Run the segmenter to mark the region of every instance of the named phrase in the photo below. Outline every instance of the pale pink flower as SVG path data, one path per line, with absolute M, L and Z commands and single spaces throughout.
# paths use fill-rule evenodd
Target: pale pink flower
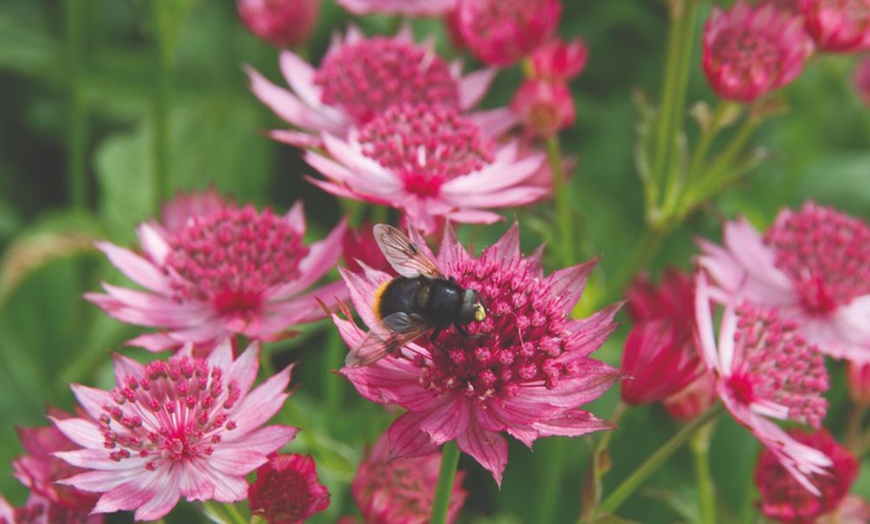
M 588 59 L 588 49 L 583 40 L 579 37 L 567 42 L 557 38 L 551 40 L 537 48 L 531 55 L 531 60 L 536 78 L 540 78 L 554 82 L 566 82 L 578 76 L 585 67 Z
M 85 492 L 56 482 L 84 471 L 83 469 L 75 467 L 55 456 L 55 452 L 73 450 L 79 447 L 54 426 L 46 426 L 35 428 L 18 428 L 19 439 L 28 454 L 15 459 L 12 464 L 15 477 L 35 494 L 39 495 L 53 503 L 83 515 L 90 513 L 100 495 Z M 70 414 L 50 406 L 47 412 L 50 417 L 59 420 L 73 418 Z
M 801 0 L 800 6 L 806 32 L 812 37 L 820 51 L 845 53 L 870 49 L 870 0 Z
M 576 115 L 572 92 L 564 82 L 552 82 L 543 79 L 529 78 L 524 81 L 515 93 L 511 103 L 511 108 L 519 117 L 524 129 L 529 135 L 545 138 L 555 136 L 560 130 L 569 128 L 574 124 Z
M 703 39 L 703 69 L 712 88 L 722 98 L 746 102 L 752 101 L 795 80 L 801 74 L 806 59 L 812 51 L 812 42 L 804 32 L 800 18 L 776 9 L 769 4 L 753 8 L 743 0 L 738 0 L 728 12 L 714 6 L 713 11 L 704 28 Z
M 560 0 L 458 0 L 457 6 L 459 25 L 464 42 L 475 56 L 484 62 L 498 66 L 511 65 L 529 54 L 554 34 L 559 23 L 562 7 Z
M 361 463 L 351 486 L 353 497 L 366 524 L 419 524 L 429 522 L 441 463 L 441 453 L 436 451 L 429 454 L 411 458 L 391 458 L 389 437 L 384 433 Z M 456 474 L 450 495 L 446 523 L 454 523 L 458 517 L 468 493 L 461 487 L 466 473 L 460 470 Z
M 257 470 L 257 478 L 248 491 L 249 503 L 252 513 L 261 516 L 270 524 L 301 524 L 315 513 L 325 511 L 330 503 L 330 494 L 327 488 L 319 483 L 316 470 L 316 465 L 312 457 L 308 455 L 291 454 L 275 456 Z
M 766 308 L 777 308 L 782 317 L 796 320 L 803 335 L 826 355 L 862 362 L 870 361 L 870 297 L 870 228 L 860 220 L 813 203 L 806 203 L 799 212 L 783 209 L 763 236 L 745 218 L 724 224 L 724 247 L 700 240 L 703 253 L 698 262 L 710 275 L 717 294 L 726 297 L 740 297 Z
M 870 53 L 860 59 L 856 66 L 853 78 L 853 85 L 861 100 L 870 109 Z
M 457 0 L 338 0 L 338 4 L 354 14 L 361 15 L 366 15 L 374 13 L 391 15 L 420 16 L 432 16 L 444 14 L 454 8 Z
M 726 304 L 720 323 L 717 343 L 711 308 L 711 294 L 705 273 L 700 273 L 697 278 L 696 307 L 697 336 L 706 365 L 715 374 L 718 396 L 737 421 L 748 428 L 798 482 L 813 493 L 820 493 L 809 477 L 825 474 L 832 461 L 822 453 L 794 439 L 770 419 L 791 420 L 818 428 L 827 411 L 827 402 L 821 394 L 828 389 L 828 377 L 821 354 L 798 334 L 796 322 L 782 320 L 775 310 L 765 310 L 746 302 L 738 306 L 731 303 Z
M 859 463 L 849 450 L 836 442 L 826 429 L 810 433 L 792 428 L 787 434 L 795 440 L 821 452 L 831 460 L 832 464 L 829 474 L 816 477 L 814 481 L 819 491 L 818 495 L 811 493 L 783 468 L 774 453 L 765 449 L 759 457 L 755 474 L 755 481 L 761 496 L 759 507 L 762 514 L 766 517 L 777 521 L 798 524 L 818 524 L 827 516 L 834 516 L 846 500 L 847 495 L 859 472 Z M 832 521 L 843 524 L 849 521 L 834 518 Z
M 287 426 L 260 427 L 279 411 L 289 394 L 285 391 L 290 379 L 290 367 L 276 374 L 251 391 L 258 369 L 259 344 L 255 341 L 235 360 L 231 343 L 227 340 L 218 345 L 206 358 L 193 358 L 191 344 L 167 361 L 158 360 L 144 365 L 119 355 L 114 360 L 117 385 L 111 392 L 74 384 L 71 388 L 89 418 L 54 419 L 56 426 L 83 449 L 56 453 L 74 466 L 91 470 L 66 479 L 63 483 L 82 490 L 102 494 L 93 511 L 98 514 L 133 509 L 137 520 L 155 520 L 167 514 L 182 496 L 191 501 L 235 502 L 246 498 L 248 490 L 246 475 L 268 461 L 268 455 L 275 452 L 295 436 L 297 429 Z
M 345 226 L 343 221 L 324 239 L 309 246 L 303 243 L 306 225 L 302 204 L 298 203 L 283 217 L 268 210 L 259 213 L 251 206 L 239 207 L 208 194 L 200 196 L 181 196 L 164 211 L 165 225 L 150 221 L 139 226 L 137 231 L 142 251 L 141 255 L 104 241 L 97 245 L 123 273 L 147 291 L 137 291 L 103 283 L 106 294 L 88 293 L 85 297 L 119 320 L 138 325 L 157 327 L 161 332 L 141 335 L 129 343 L 155 351 L 176 348 L 188 341 L 201 345 L 208 345 L 229 335 L 240 334 L 252 339 L 273 340 L 292 335 L 291 327 L 318 319 L 324 315 L 315 298 L 329 299 L 347 294 L 343 284 L 337 281 L 303 293 L 334 267 L 339 257 Z
M 240 17 L 248 30 L 256 36 L 278 47 L 292 47 L 303 43 L 308 40 L 316 25 L 320 10 L 321 0 L 238 0 L 237 6 Z
M 525 205 L 542 199 L 549 195 L 549 188 L 532 186 L 528 182 L 545 161 L 543 153 L 531 154 L 520 159 L 517 143 L 513 141 L 499 145 L 483 134 L 480 127 L 454 110 L 445 106 L 395 105 L 362 127 L 352 129 L 346 140 L 324 134 L 325 154 L 309 150 L 304 157 L 313 167 L 326 176 L 327 180 L 311 179 L 312 184 L 341 197 L 372 202 L 400 209 L 411 226 L 431 234 L 439 225 L 438 218 L 465 223 L 491 223 L 501 220 L 502 216 L 488 209 Z
M 377 403 L 401 406 L 407 410 L 389 428 L 392 457 L 412 457 L 432 453 L 440 445 L 451 440 L 493 474 L 499 484 L 507 461 L 508 443 L 500 433 L 504 431 L 530 447 L 537 438 L 555 435 L 576 436 L 613 427 L 607 422 L 577 407 L 601 396 L 619 377 L 619 371 L 589 357 L 614 329 L 613 318 L 620 305 L 611 306 L 584 319 L 573 319 L 570 315 L 596 262 L 592 261 L 543 276 L 540 249 L 527 259 L 519 251 L 519 228 L 515 224 L 502 238 L 475 258 L 459 244 L 451 228 L 446 229 L 436 262 L 443 274 L 455 278 L 458 285 L 475 290 L 487 309 L 487 319 L 467 325 L 468 337 L 451 327 L 442 331 L 434 342 L 426 336 L 402 348 L 400 356 L 388 356 L 368 366 L 343 368 L 339 373 L 349 379 L 364 398 Z M 373 299 L 379 287 L 393 277 L 385 273 L 370 269 L 361 275 L 342 270 L 358 314 L 369 327 L 375 326 Z M 344 341 L 354 349 L 366 335 L 354 322 L 334 318 Z M 424 243 L 417 242 L 420 249 L 429 252 Z
M 322 132 L 344 138 L 351 127 L 365 124 L 391 106 L 398 103 L 439 104 L 467 112 L 482 99 L 496 73 L 491 67 L 462 76 L 460 61 L 449 64 L 434 52 L 430 43 L 416 45 L 408 25 L 394 37 L 376 36 L 367 39 L 358 28 L 350 26 L 345 37 L 335 36 L 319 68 L 315 68 L 290 51 L 283 51 L 280 57 L 281 70 L 291 90 L 278 87 L 250 67 L 246 67 L 252 92 L 278 116 L 292 125 L 296 130 L 273 130 L 269 134 L 273 139 L 300 147 L 320 147 Z M 515 124 L 515 119 L 505 107 L 469 114 L 492 135 L 497 136 Z
M 88 510 L 74 510 L 59 504 L 32 491 L 23 507 L 15 508 L 0 494 L 0 524 L 102 524 L 104 520 L 103 514 L 88 514 Z

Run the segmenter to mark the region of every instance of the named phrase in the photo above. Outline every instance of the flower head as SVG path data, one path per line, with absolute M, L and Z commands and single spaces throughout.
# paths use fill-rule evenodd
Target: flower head
M 863 103 L 870 109 L 870 53 L 859 60 L 854 73 L 853 80 L 853 84 L 855 89 Z
M 411 226 L 430 233 L 438 227 L 438 218 L 467 223 L 490 223 L 500 220 L 501 216 L 486 209 L 522 205 L 542 199 L 550 192 L 545 188 L 529 186 L 527 182 L 544 162 L 543 154 L 531 154 L 519 160 L 516 142 L 498 145 L 474 122 L 448 106 L 404 105 L 391 106 L 380 115 L 361 127 L 352 129 L 346 140 L 324 134 L 324 147 L 331 158 L 314 151 L 307 152 L 305 158 L 310 164 L 327 177 L 328 181 L 312 180 L 318 187 L 342 197 L 384 204 L 402 210 Z
M 769 5 L 752 7 L 743 0 L 739 0 L 728 12 L 715 7 L 704 28 L 703 41 L 703 69 L 714 91 L 723 98 L 745 102 L 751 101 L 796 79 L 802 71 L 805 60 L 812 51 L 812 43 L 803 30 L 800 18 L 792 16 Z
M 814 481 L 820 493 L 814 495 L 788 473 L 771 451 L 763 450 L 757 462 L 755 481 L 761 495 L 760 508 L 764 516 L 781 522 L 796 523 L 809 523 L 820 522 L 818 518 L 835 511 L 844 500 L 852 484 L 856 480 L 859 468 L 859 462 L 847 449 L 836 442 L 826 429 L 810 433 L 792 428 L 788 433 L 791 438 L 822 453 L 830 459 L 832 464 L 829 474 L 818 476 Z
M 457 0 L 338 0 L 339 5 L 351 12 L 358 15 L 365 15 L 375 13 L 380 14 L 414 16 L 432 16 L 444 14 L 454 8 Z
M 545 138 L 554 136 L 562 129 L 570 128 L 574 123 L 576 115 L 572 92 L 564 82 L 552 82 L 541 79 L 530 78 L 524 81 L 514 95 L 511 104 L 511 108 L 519 117 L 527 133 L 531 135 Z
M 579 75 L 586 65 L 588 58 L 588 49 L 582 39 L 576 38 L 568 42 L 555 38 L 540 46 L 532 53 L 531 58 L 535 77 L 554 82 L 566 82 Z
M 257 470 L 257 479 L 250 487 L 248 494 L 250 507 L 253 513 L 260 515 L 270 524 L 300 524 L 315 513 L 323 511 L 330 505 L 330 494 L 326 487 L 319 484 L 314 460 L 311 456 L 294 454 L 275 456 Z
M 344 368 L 339 372 L 353 383 L 361 395 L 375 403 L 399 405 L 407 410 L 389 429 L 392 456 L 404 457 L 419 456 L 433 452 L 437 446 L 455 439 L 460 450 L 476 459 L 500 483 L 507 460 L 507 441 L 499 434 L 505 431 L 530 447 L 537 438 L 552 435 L 577 436 L 613 426 L 578 407 L 598 397 L 618 379 L 620 372 L 589 357 L 616 327 L 612 320 L 619 306 L 611 306 L 585 319 L 571 319 L 570 313 L 580 297 L 594 261 L 543 275 L 539 252 L 527 258 L 520 254 L 518 228 L 515 224 L 500 240 L 475 258 L 458 243 L 451 229 L 447 228 L 437 258 L 432 258 L 444 274 L 454 278 L 461 287 L 475 290 L 489 312 L 485 320 L 467 325 L 468 337 L 452 327 L 442 331 L 434 341 L 424 337 L 402 348 L 400 356 L 388 356 L 369 366 Z M 369 327 L 376 325 L 372 299 L 380 286 L 391 279 L 390 275 L 370 269 L 363 275 L 343 271 L 357 312 Z M 347 345 L 355 348 L 366 335 L 352 321 L 334 318 Z
M 866 49 L 870 49 L 870 0 L 800 0 L 800 6 L 806 32 L 810 35 L 819 49 L 826 52 L 836 52 L 847 53 Z
M 106 294 L 90 293 L 85 296 L 118 320 L 135 324 L 160 328 L 161 332 L 142 335 L 130 343 L 155 351 L 176 348 L 189 341 L 206 346 L 231 334 L 241 334 L 253 339 L 272 340 L 290 335 L 288 327 L 322 318 L 323 312 L 314 300 L 317 293 L 327 298 L 346 293 L 341 282 L 326 285 L 307 293 L 302 293 L 329 271 L 339 258 L 344 228 L 343 222 L 324 239 L 309 246 L 302 242 L 306 227 L 302 206 L 299 202 L 283 217 L 268 210 L 259 212 L 251 206 L 239 207 L 233 203 L 182 196 L 180 205 L 175 203 L 165 215 L 169 218 L 166 225 L 153 222 L 142 224 L 137 230 L 142 248 L 142 255 L 106 242 L 97 245 L 123 273 L 148 291 L 144 292 L 103 284 Z M 181 220 L 186 211 L 193 212 Z
M 356 27 L 350 27 L 345 38 L 335 36 L 319 68 L 313 67 L 289 51 L 282 52 L 280 59 L 281 69 L 293 92 L 276 86 L 248 66 L 247 71 L 252 92 L 276 114 L 299 130 L 276 130 L 269 133 L 273 139 L 301 147 L 321 146 L 321 132 L 344 138 L 351 127 L 365 124 L 395 104 L 436 104 L 464 111 L 473 107 L 485 94 L 495 74 L 495 69 L 486 69 L 462 76 L 460 63 L 449 64 L 434 52 L 430 45 L 416 44 L 407 26 L 394 37 L 376 36 L 368 39 Z M 504 108 L 478 112 L 472 116 L 494 136 L 514 125 L 516 119 Z
M 736 307 L 729 303 L 725 307 L 716 341 L 711 310 L 710 295 L 706 275 L 700 273 L 697 280 L 696 309 L 697 334 L 706 365 L 715 375 L 718 395 L 735 419 L 748 428 L 798 482 L 813 493 L 819 493 L 809 477 L 825 472 L 831 461 L 822 453 L 793 439 L 770 419 L 791 420 L 818 428 L 827 411 L 827 402 L 821 394 L 828 389 L 828 377 L 821 354 L 798 334 L 796 322 L 782 320 L 775 310 L 765 310 L 747 302 Z
M 859 361 L 870 361 L 870 324 L 864 320 L 870 312 L 870 229 L 864 222 L 829 208 L 807 203 L 797 212 L 786 209 L 780 212 L 775 222 L 763 236 L 744 219 L 724 224 L 724 248 L 705 241 L 700 242 L 703 253 L 699 260 L 701 266 L 711 275 L 717 296 L 736 301 L 737 295 L 763 307 L 777 308 L 783 317 L 796 320 L 803 335 L 821 351 L 833 357 Z
M 700 377 L 704 368 L 694 341 L 694 285 L 691 277 L 671 268 L 665 275 L 657 290 L 646 277 L 640 278 L 628 292 L 629 313 L 635 324 L 626 341 L 622 363 L 622 370 L 625 376 L 622 386 L 622 398 L 624 402 L 634 405 L 656 402 L 675 394 Z
M 506 66 L 514 63 L 534 50 L 554 33 L 559 23 L 562 7 L 560 0 L 458 0 L 457 6 L 460 29 L 464 41 L 474 55 L 484 62 L 498 66 Z
M 291 47 L 304 43 L 308 39 L 315 27 L 319 13 L 321 0 L 238 0 L 237 6 L 240 17 L 249 31 L 258 37 L 278 47 Z
M 351 486 L 353 496 L 366 524 L 414 524 L 428 521 L 431 515 L 435 491 L 438 479 L 442 453 L 436 451 L 426 455 L 406 459 L 396 458 L 391 460 L 389 438 L 385 433 L 378 440 L 368 455 L 361 464 Z M 465 475 L 464 471 L 457 471 L 450 496 L 446 522 L 451 523 L 457 519 L 468 493 L 461 487 Z
M 35 428 L 18 428 L 19 439 L 28 454 L 17 458 L 13 462 L 14 476 L 34 493 L 59 506 L 84 515 L 90 513 L 97 501 L 98 495 L 86 492 L 56 482 L 84 471 L 83 469 L 75 467 L 55 456 L 55 452 L 73 450 L 79 447 L 54 426 Z M 67 413 L 56 408 L 48 408 L 48 415 L 57 420 L 63 420 L 73 417 Z
M 268 461 L 267 457 L 293 438 L 297 431 L 294 427 L 275 425 L 261 428 L 282 406 L 289 394 L 285 391 L 290 379 L 289 367 L 251 390 L 257 374 L 259 345 L 255 342 L 235 360 L 229 340 L 216 347 L 207 358 L 193 358 L 191 344 L 167 361 L 158 360 L 145 365 L 121 356 L 114 359 L 117 386 L 110 392 L 79 385 L 71 388 L 89 418 L 54 419 L 55 426 L 83 449 L 56 453 L 59 457 L 75 466 L 90 470 L 67 479 L 63 483 L 85 491 L 102 494 L 93 511 L 99 513 L 134 509 L 136 520 L 155 520 L 167 514 L 182 496 L 189 500 L 231 502 L 245 499 L 248 489 L 246 475 Z

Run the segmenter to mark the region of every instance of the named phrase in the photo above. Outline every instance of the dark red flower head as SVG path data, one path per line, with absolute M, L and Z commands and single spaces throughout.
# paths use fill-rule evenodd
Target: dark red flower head
M 257 480 L 250 486 L 248 495 L 251 512 L 262 516 L 271 524 L 300 524 L 316 512 L 324 511 L 330 505 L 330 494 L 326 487 L 319 484 L 314 461 L 309 455 L 277 455 L 257 470 Z

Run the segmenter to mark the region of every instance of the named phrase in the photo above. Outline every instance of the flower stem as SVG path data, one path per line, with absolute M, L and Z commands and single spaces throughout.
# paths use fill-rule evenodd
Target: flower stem
M 553 178 L 553 190 L 559 226 L 559 244 L 562 250 L 563 266 L 567 267 L 573 264 L 575 255 L 572 214 L 562 166 L 562 157 L 559 138 L 557 134 L 546 139 L 546 147 Z
M 710 474 L 709 447 L 715 420 L 700 428 L 692 438 L 690 447 L 693 455 L 698 493 L 701 524 L 716 524 L 716 512 L 714 488 Z
M 436 488 L 430 524 L 444 524 L 448 513 L 450 498 L 455 477 L 460 453 L 457 445 L 454 441 L 449 441 L 443 446 L 441 464 L 438 481 Z
M 609 513 L 615 512 L 628 497 L 675 452 L 694 434 L 717 416 L 725 408 L 720 402 L 709 409 L 690 423 L 683 427 L 680 431 L 667 441 L 614 490 L 602 503 L 600 507 L 600 512 Z
M 341 403 L 342 384 L 340 378 L 332 373 L 332 370 L 341 368 L 343 364 L 343 355 L 345 346 L 338 330 L 333 326 L 329 326 L 330 328 L 327 337 L 327 348 L 325 356 L 325 371 L 323 375 L 325 377 L 325 402 L 327 421 L 331 424 L 340 419 L 341 415 L 340 411 Z
M 568 441 L 564 438 L 551 438 L 537 445 L 546 444 L 540 449 L 536 450 L 543 465 L 544 478 L 540 482 L 538 493 L 539 509 L 536 514 L 539 522 L 555 522 L 554 518 L 560 497 L 565 461 L 566 448 Z
M 586 518 L 594 514 L 601 501 L 602 493 L 602 478 L 610 469 L 611 462 L 608 452 L 610 442 L 615 431 L 604 431 L 596 444 L 592 455 L 590 467 L 591 475 L 587 477 L 587 482 L 592 484 L 587 485 L 584 490 L 586 497 L 582 498 L 586 505 L 581 508 L 581 522 Z M 610 418 L 612 424 L 616 425 L 630 406 L 620 400 Z
M 84 95 L 83 75 L 84 59 L 84 33 L 87 17 L 86 0 L 69 0 L 64 3 L 65 11 L 67 59 L 69 90 L 68 152 L 69 196 L 72 206 L 80 210 L 87 206 L 87 188 L 86 151 L 88 128 L 87 104 Z
M 213 501 L 205 501 L 203 504 L 204 512 L 208 517 L 214 521 L 229 524 L 248 524 L 248 520 L 242 515 L 234 504 L 230 503 L 221 503 Z

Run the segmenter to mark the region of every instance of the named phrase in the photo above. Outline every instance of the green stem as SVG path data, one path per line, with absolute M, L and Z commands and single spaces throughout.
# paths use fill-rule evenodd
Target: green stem
M 169 157 L 168 125 L 171 100 L 172 70 L 172 48 L 169 35 L 165 29 L 161 11 L 162 7 L 162 2 L 152 2 L 152 18 L 156 48 L 156 69 L 153 106 L 153 120 L 154 125 L 152 141 L 153 169 L 152 175 L 153 191 L 153 208 L 155 214 L 159 214 L 163 201 L 168 195 L 168 173 Z
M 601 504 L 600 511 L 606 513 L 614 513 L 628 497 L 651 475 L 697 431 L 723 411 L 724 407 L 721 403 L 711 408 L 684 427 L 661 447 L 643 463 L 610 494 Z
M 600 503 L 602 495 L 602 478 L 610 469 L 610 462 L 608 452 L 610 442 L 616 431 L 605 431 L 601 436 L 594 450 L 590 467 L 592 471 L 592 475 L 588 482 L 592 482 L 592 495 L 589 508 L 582 508 L 581 520 L 593 514 Z M 621 401 L 617 405 L 613 413 L 610 418 L 610 422 L 616 425 L 630 406 Z
M 325 396 L 326 419 L 329 424 L 333 424 L 340 419 L 340 413 L 342 394 L 342 379 L 331 372 L 332 370 L 341 368 L 343 364 L 343 358 L 346 347 L 337 328 L 331 325 L 326 339 L 327 347 L 324 364 Z
M 546 140 L 546 147 L 552 174 L 554 199 L 556 204 L 557 218 L 559 225 L 559 244 L 562 250 L 562 264 L 566 267 L 574 263 L 575 256 L 573 223 L 569 197 L 565 182 L 560 144 L 558 135 L 553 135 Z
M 701 524 L 716 524 L 716 512 L 714 488 L 710 473 L 709 448 L 714 422 L 710 422 L 699 430 L 692 438 L 690 447 L 693 455 L 698 492 Z
M 205 501 L 203 505 L 206 514 L 215 519 L 216 521 L 234 524 L 248 524 L 248 520 L 242 515 L 234 504 L 230 503 L 220 503 L 213 501 Z
M 460 453 L 458 447 L 454 441 L 449 441 L 443 446 L 440 471 L 433 504 L 433 509 L 430 521 L 430 524 L 444 524 L 448 513 L 450 498 L 455 477 Z
M 538 489 L 538 507 L 537 518 L 539 522 L 556 522 L 554 518 L 560 497 L 565 461 L 566 448 L 568 441 L 564 438 L 551 438 L 537 445 L 536 454 L 540 455 L 540 461 L 545 465 L 542 469 L 544 476 Z
M 67 0 L 64 4 L 65 9 L 67 60 L 67 66 L 69 73 L 70 105 L 69 109 L 68 150 L 69 195 L 72 206 L 78 209 L 84 209 L 87 205 L 87 187 L 86 152 L 88 129 L 87 107 L 84 92 L 84 31 L 87 23 L 86 0 Z
M 630 255 L 622 260 L 622 264 L 613 275 L 608 284 L 607 302 L 622 295 L 623 290 L 640 270 L 648 266 L 658 253 L 667 235 L 668 231 L 662 228 L 654 228 L 648 227 Z

